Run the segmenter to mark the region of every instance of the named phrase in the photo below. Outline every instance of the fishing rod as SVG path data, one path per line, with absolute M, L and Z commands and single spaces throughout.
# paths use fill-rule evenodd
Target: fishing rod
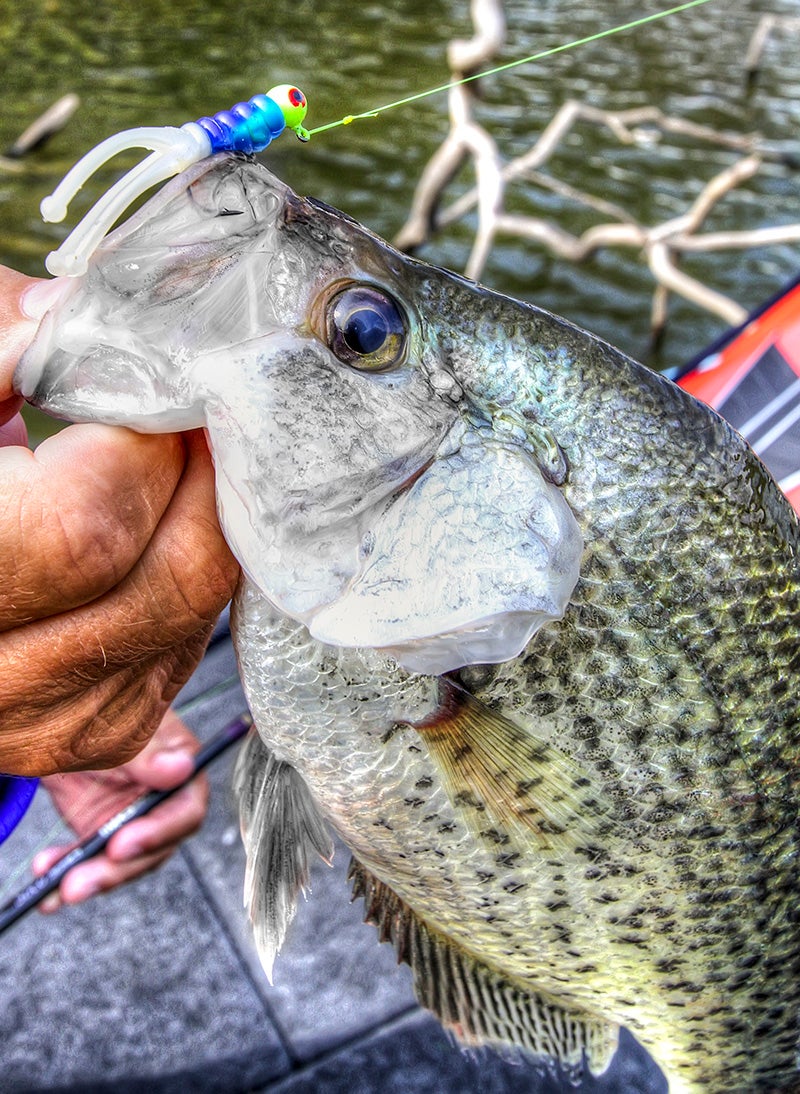
M 72 868 L 98 855 L 106 846 L 113 835 L 130 822 L 144 816 L 187 785 L 206 767 L 244 737 L 253 724 L 249 713 L 244 713 L 232 721 L 208 741 L 194 757 L 192 771 L 181 783 L 169 789 L 148 792 L 116 814 L 64 855 L 43 875 L 27 885 L 0 908 L 0 935 L 9 928 L 59 886 L 62 879 Z

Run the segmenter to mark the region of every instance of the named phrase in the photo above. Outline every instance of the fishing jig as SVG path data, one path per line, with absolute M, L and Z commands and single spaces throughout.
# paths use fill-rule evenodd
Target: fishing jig
M 96 170 L 119 152 L 133 148 L 149 149 L 151 154 L 125 174 L 97 201 L 57 249 L 46 257 L 45 265 L 53 276 L 76 276 L 85 273 L 90 257 L 106 233 L 125 209 L 150 187 L 179 173 L 192 164 L 220 151 L 260 152 L 287 127 L 295 132 L 299 139 L 307 141 L 311 134 L 301 126 L 307 111 L 307 101 L 302 92 L 291 85 L 279 85 L 266 92 L 208 117 L 176 127 L 139 127 L 123 131 L 108 138 L 92 149 L 74 165 L 51 194 L 42 200 L 40 208 L 44 221 L 61 222 L 66 215 L 69 203 Z
M 40 206 L 43 218 L 49 222 L 63 221 L 70 201 L 97 168 L 121 151 L 136 147 L 148 149 L 153 153 L 128 172 L 101 197 L 56 251 L 49 253 L 45 263 L 49 272 L 57 277 L 84 274 L 93 251 L 121 213 L 143 192 L 217 151 L 261 152 L 285 128 L 291 128 L 303 142 L 316 134 L 363 119 L 378 117 L 381 113 L 476 80 L 617 34 L 711 2 L 711 0 L 687 0 L 679 5 L 637 19 L 462 78 L 358 114 L 351 114 L 308 131 L 302 125 L 308 107 L 303 93 L 291 85 L 281 85 L 227 110 L 179 127 L 142 127 L 124 131 L 106 139 L 84 156 Z

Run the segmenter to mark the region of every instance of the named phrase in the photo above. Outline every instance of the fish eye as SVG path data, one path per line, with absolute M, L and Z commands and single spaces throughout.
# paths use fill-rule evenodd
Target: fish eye
M 385 369 L 401 360 L 407 340 L 407 323 L 404 315 L 394 299 L 382 290 L 370 285 L 350 285 L 331 298 L 327 307 L 327 345 L 340 361 L 360 370 L 373 371 Z

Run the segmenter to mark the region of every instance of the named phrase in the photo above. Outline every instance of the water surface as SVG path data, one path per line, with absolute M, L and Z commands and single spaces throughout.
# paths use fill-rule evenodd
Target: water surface
M 216 0 L 136 0 L 0 0 L 0 69 L 3 73 L 0 147 L 8 146 L 26 125 L 62 93 L 78 91 L 83 107 L 62 133 L 22 162 L 20 174 L 0 174 L 0 261 L 32 274 L 43 274 L 43 259 L 69 228 L 41 223 L 37 204 L 80 154 L 112 132 L 139 124 L 176 124 L 221 109 L 279 82 L 295 82 L 308 93 L 311 127 L 446 81 L 446 42 L 471 33 L 467 0 L 399 0 L 391 5 L 334 0 L 275 5 L 248 0 L 225 6 Z M 800 117 L 800 33 L 776 34 L 765 57 L 761 80 L 750 94 L 745 87 L 742 59 L 761 12 L 798 14 L 797 0 L 716 0 L 704 7 L 487 79 L 478 113 L 507 158 L 525 151 L 564 100 L 577 97 L 609 110 L 651 104 L 688 119 L 743 134 L 757 130 L 788 151 L 796 151 Z M 284 135 L 261 159 L 295 188 L 341 208 L 390 239 L 404 220 L 420 171 L 447 131 L 447 95 L 441 94 L 370 120 L 319 135 L 306 147 Z M 556 311 L 640 357 L 647 356 L 652 278 L 638 253 L 608 250 L 579 268 L 556 260 L 532 245 L 500 238 L 483 277 L 484 283 Z M 655 223 L 686 209 L 706 181 L 733 160 L 732 154 L 674 139 L 621 147 L 608 134 L 585 127 L 575 132 L 551 165 L 570 184 L 626 206 L 642 222 Z M 508 35 L 499 63 L 662 9 L 668 0 L 594 0 L 508 0 Z M 798 268 L 798 247 L 694 256 L 684 267 L 750 308 L 774 292 Z M 773 164 L 719 206 L 707 228 L 755 228 L 800 220 L 797 173 Z M 673 364 L 691 356 L 725 327 L 721 321 L 675 299 L 666 339 L 653 365 Z M 523 183 L 508 197 L 512 209 L 551 217 L 568 230 L 579 231 L 598 218 Z M 460 270 L 467 260 L 474 224 L 467 220 L 425 247 L 424 258 Z M 68 224 L 114 180 L 131 158 L 110 164 L 76 203 Z M 472 181 L 466 171 L 455 191 Z

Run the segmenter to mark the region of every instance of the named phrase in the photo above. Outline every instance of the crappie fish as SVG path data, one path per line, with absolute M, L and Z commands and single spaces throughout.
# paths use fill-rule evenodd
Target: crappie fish
M 329 824 L 353 851 L 352 879 L 380 933 L 412 967 L 417 995 L 465 1044 L 509 1044 L 601 1073 L 613 1056 L 620 1024 L 630 1028 L 664 1069 L 673 1091 L 796 1091 L 800 984 L 797 684 L 799 605 L 796 517 L 758 459 L 722 419 L 664 379 L 562 320 L 398 253 L 351 219 L 313 200 L 302 199 L 252 160 L 225 155 L 204 161 L 173 181 L 102 244 L 84 277 L 66 280 L 17 372 L 18 389 L 40 407 L 74 420 L 99 420 L 154 431 L 206 426 L 215 461 L 221 523 L 245 573 L 231 616 L 242 675 L 258 731 L 242 751 L 236 778 L 249 863 L 246 898 L 267 970 L 280 946 L 314 855 L 330 856 Z

